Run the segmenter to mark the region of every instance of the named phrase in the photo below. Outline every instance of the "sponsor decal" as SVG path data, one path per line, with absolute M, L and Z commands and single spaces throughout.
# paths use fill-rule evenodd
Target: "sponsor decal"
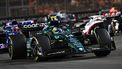
M 35 28 L 39 26 L 38 24 L 26 24 L 28 25 L 23 25 L 23 28 Z

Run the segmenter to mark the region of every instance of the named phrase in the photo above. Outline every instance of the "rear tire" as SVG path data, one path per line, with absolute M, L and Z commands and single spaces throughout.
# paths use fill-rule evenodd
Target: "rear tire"
M 21 59 L 26 58 L 27 54 L 26 48 L 27 50 L 26 45 L 26 41 L 24 35 L 20 34 L 16 34 L 18 35 L 14 35 L 10 36 L 8 44 L 9 54 L 10 58 L 13 59 Z
M 46 56 L 48 55 L 46 55 L 51 48 L 50 45 L 50 41 L 48 37 L 44 35 L 40 34 L 36 34 L 33 38 L 31 45 L 32 49 L 32 59 L 35 61 L 39 61 L 46 60 Z

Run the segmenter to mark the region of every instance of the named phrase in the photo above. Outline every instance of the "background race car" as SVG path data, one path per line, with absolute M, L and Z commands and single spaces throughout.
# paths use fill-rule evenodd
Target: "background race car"
M 6 40 L 6 36 L 5 31 L 3 25 L 1 25 L 0 28 L 0 50 L 7 49 Z

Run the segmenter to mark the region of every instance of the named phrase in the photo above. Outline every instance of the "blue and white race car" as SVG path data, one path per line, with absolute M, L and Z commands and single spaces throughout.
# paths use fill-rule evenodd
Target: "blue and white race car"
M 1 24 L 0 29 L 0 50 L 6 49 L 7 48 L 6 43 L 6 37 L 4 29 L 4 28 Z

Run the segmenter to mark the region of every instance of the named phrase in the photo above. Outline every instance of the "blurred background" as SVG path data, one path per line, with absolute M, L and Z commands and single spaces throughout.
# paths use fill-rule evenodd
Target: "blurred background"
M 9 17 L 13 16 L 11 17 L 18 16 L 24 16 L 39 15 L 46 15 L 54 11 L 72 12 L 76 12 L 89 11 L 103 9 L 107 9 L 112 7 L 113 6 L 117 6 L 115 7 L 121 8 L 122 0 L 0 0 L 0 18 L 3 17 Z

